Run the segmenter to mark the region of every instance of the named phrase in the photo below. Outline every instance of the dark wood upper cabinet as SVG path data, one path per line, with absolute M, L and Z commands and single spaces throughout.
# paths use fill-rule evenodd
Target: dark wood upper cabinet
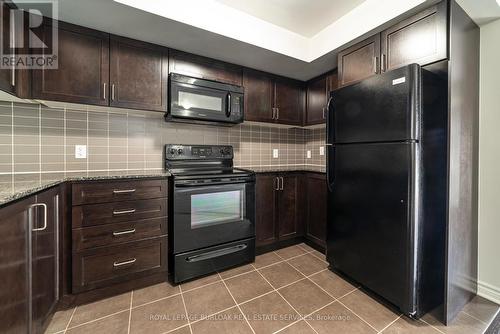
M 10 11 L 11 7 L 12 6 L 5 1 L 1 1 L 2 17 L 2 28 L 2 50 L 10 50 L 10 42 L 12 38 L 12 25 Z M 15 71 L 13 66 L 11 69 L 0 69 L 0 89 L 7 92 L 11 93 L 15 93 Z
M 307 85 L 307 104 L 306 121 L 306 125 L 324 123 L 326 116 L 327 90 L 327 75 L 323 75 L 309 81 Z
M 259 246 L 267 245 L 277 241 L 277 214 L 276 210 L 277 182 L 277 176 L 274 174 L 258 174 L 256 180 L 256 207 L 258 208 L 256 211 L 256 245 Z
M 168 50 L 159 46 L 116 36 L 112 36 L 110 42 L 110 106 L 159 111 L 167 111 L 167 106 L 168 92 L 167 88 L 168 76 Z
M 302 125 L 304 111 L 303 92 L 302 83 L 290 79 L 280 78 L 276 78 L 274 86 L 274 94 L 275 120 L 277 123 L 293 125 Z
M 32 94 L 34 98 L 67 102 L 82 103 L 107 106 L 109 102 L 109 34 L 65 23 L 59 21 L 59 30 L 58 41 L 59 45 L 58 56 L 58 69 L 42 70 L 32 70 Z M 50 39 L 50 20 L 43 28 L 43 39 Z
M 212 59 L 175 50 L 170 50 L 169 61 L 169 73 L 177 73 L 189 76 L 222 82 L 240 86 L 242 86 L 242 68 L 239 66 Z
M 448 58 L 447 57 L 447 13 L 446 1 L 443 1 L 438 4 L 412 17 L 401 22 L 382 32 L 381 37 L 382 61 L 382 71 L 388 71 L 406 65 L 413 63 L 424 65 Z
M 306 238 L 321 247 L 326 247 L 326 235 L 327 213 L 327 193 L 326 176 L 323 174 L 308 173 L 306 177 L 306 187 L 305 189 L 307 194 L 306 213 Z
M 379 73 L 380 53 L 380 34 L 377 34 L 338 53 L 338 66 L 339 86 L 345 86 L 364 79 Z
M 244 115 L 246 121 L 252 121 L 273 122 L 273 115 L 272 110 L 274 85 L 272 79 L 268 74 L 261 72 L 248 69 L 245 69 L 243 73 L 243 86 L 245 90 L 244 101 Z

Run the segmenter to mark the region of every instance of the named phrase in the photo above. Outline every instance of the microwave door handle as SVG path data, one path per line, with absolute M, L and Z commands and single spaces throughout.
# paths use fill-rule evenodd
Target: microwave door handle
M 226 116 L 229 117 L 231 116 L 232 109 L 231 104 L 231 94 L 229 91 L 227 94 L 227 101 L 226 112 Z

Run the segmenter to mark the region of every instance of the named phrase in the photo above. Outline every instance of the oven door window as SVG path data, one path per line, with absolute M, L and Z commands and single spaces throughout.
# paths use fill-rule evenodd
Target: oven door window
M 204 193 L 191 195 L 191 228 L 195 229 L 215 225 L 227 223 L 232 223 L 243 220 L 245 216 L 245 198 L 244 200 L 245 193 L 241 190 L 232 190 L 230 191 L 208 193 Z

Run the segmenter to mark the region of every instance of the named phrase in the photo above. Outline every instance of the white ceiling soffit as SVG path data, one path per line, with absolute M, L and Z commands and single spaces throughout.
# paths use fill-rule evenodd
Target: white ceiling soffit
M 467 13 L 478 25 L 483 25 L 496 20 L 500 18 L 500 1 L 492 0 L 457 0 L 457 2 Z
M 368 32 L 425 2 L 425 0 L 366 0 L 310 38 L 304 36 L 214 0 L 113 0 L 119 3 L 173 20 L 266 49 L 306 62 L 311 62 L 331 51 L 337 49 L 346 43 Z

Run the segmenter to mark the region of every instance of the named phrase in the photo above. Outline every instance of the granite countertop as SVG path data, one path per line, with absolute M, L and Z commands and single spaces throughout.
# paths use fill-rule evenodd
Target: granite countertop
M 45 180 L 42 174 L 29 174 L 27 175 L 12 177 L 13 181 L 11 185 L 9 186 L 0 185 L 0 207 L 15 201 L 60 184 L 64 182 L 71 182 L 101 180 L 135 179 L 160 178 L 166 178 L 170 176 L 170 173 L 162 171 L 124 171 L 115 173 L 107 172 L 100 173 L 98 172 L 94 172 L 82 175 L 67 173 L 71 175 L 60 175 L 59 178 L 53 176 L 50 180 Z

